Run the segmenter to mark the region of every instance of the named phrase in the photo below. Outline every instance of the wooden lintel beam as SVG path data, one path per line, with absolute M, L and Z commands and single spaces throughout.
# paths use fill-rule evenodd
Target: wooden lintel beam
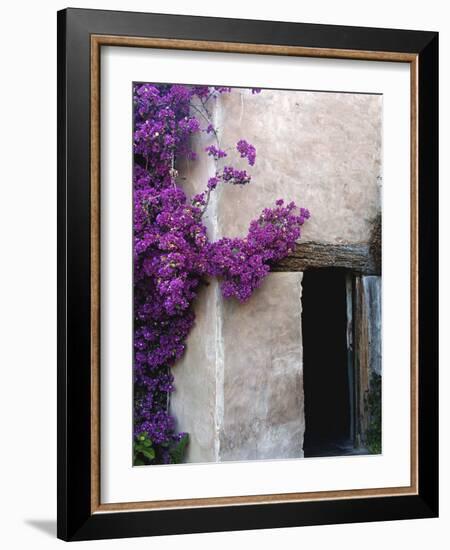
M 366 275 L 381 275 L 381 255 L 378 250 L 374 248 L 373 243 L 343 244 L 327 244 L 315 242 L 305 242 L 297 244 L 293 253 L 272 267 L 272 271 L 304 271 L 314 268 L 326 268 L 334 267 L 345 268 Z

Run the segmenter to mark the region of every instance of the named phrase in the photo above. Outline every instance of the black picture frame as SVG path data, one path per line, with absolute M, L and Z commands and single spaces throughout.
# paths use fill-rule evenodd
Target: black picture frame
M 438 33 L 432 32 L 168 15 L 79 9 L 66 9 L 58 13 L 58 382 L 58 537 L 64 540 L 79 540 L 220 531 L 436 517 L 438 513 L 438 163 Z M 418 299 L 419 370 L 418 387 L 418 493 L 414 495 L 238 505 L 92 513 L 91 428 L 91 271 L 90 121 L 91 35 L 106 35 L 290 46 L 356 51 L 400 52 L 418 55 L 418 272 L 419 276 Z

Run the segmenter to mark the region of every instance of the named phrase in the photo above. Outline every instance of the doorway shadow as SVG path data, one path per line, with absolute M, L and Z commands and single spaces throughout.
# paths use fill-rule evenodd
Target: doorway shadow
M 312 457 L 335 456 L 354 454 L 353 440 L 351 442 L 351 423 L 352 419 L 350 397 L 353 390 L 350 383 L 348 369 L 346 271 L 342 269 L 330 268 L 305 271 L 303 277 L 302 310 L 303 356 L 305 407 L 305 421 L 304 456 L 308 458 Z

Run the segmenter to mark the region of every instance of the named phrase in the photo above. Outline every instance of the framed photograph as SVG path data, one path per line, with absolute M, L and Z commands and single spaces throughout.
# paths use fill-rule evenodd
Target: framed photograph
M 438 34 L 433 32 L 350 27 L 75 9 L 58 12 L 58 537 L 77 540 L 434 517 L 438 515 L 437 211 L 438 189 Z

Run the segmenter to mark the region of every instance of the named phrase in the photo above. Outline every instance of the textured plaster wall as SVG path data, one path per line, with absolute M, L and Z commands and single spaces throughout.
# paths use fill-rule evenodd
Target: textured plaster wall
M 371 221 L 380 210 L 381 148 L 381 120 L 382 96 L 357 94 L 310 92 L 264 91 L 256 96 L 245 90 L 234 90 L 232 94 L 221 96 L 219 117 L 223 130 L 222 145 L 231 147 L 243 136 L 257 147 L 257 162 L 252 170 L 253 182 L 244 189 L 231 186 L 223 188 L 220 201 L 219 224 L 221 233 L 236 236 L 245 232 L 251 219 L 258 215 L 261 210 L 279 197 L 294 201 L 309 208 L 313 216 L 304 229 L 303 239 L 331 243 L 366 241 L 369 237 Z
M 313 217 L 304 225 L 303 240 L 331 243 L 352 243 L 368 241 L 372 222 L 380 210 L 382 96 L 335 93 L 277 91 L 263 90 L 261 94 L 252 95 L 250 91 L 234 89 L 232 94 L 221 95 L 214 108 L 215 125 L 219 128 L 221 148 L 234 148 L 238 139 L 243 138 L 254 144 L 257 150 L 257 162 L 251 170 L 253 181 L 247 187 L 220 186 L 212 196 L 206 220 L 211 238 L 245 235 L 251 220 L 279 197 L 309 208 Z M 174 369 L 176 391 L 172 394 L 171 409 L 178 421 L 178 428 L 190 433 L 191 439 L 187 456 L 189 462 L 303 457 L 304 412 L 301 318 L 301 273 L 271 273 L 246 304 L 222 300 L 216 280 L 202 290 L 196 304 L 196 326 L 189 337 L 186 354 Z M 196 137 L 193 146 L 199 153 L 199 159 L 179 165 L 179 181 L 190 194 L 204 190 L 208 178 L 215 173 L 216 165 L 201 152 L 213 140 L 203 134 Z M 249 169 L 232 151 L 225 161 Z
M 216 411 L 216 396 L 218 389 L 216 383 L 217 366 L 216 361 L 218 334 L 216 324 L 218 318 L 216 305 L 217 281 L 212 286 L 200 293 L 196 301 L 196 324 L 189 336 L 188 345 L 185 355 L 174 370 L 176 391 L 171 395 L 171 410 L 177 420 L 179 430 L 189 432 L 190 440 L 186 457 L 186 462 L 217 462 Z
M 269 275 L 262 285 L 245 305 L 227 299 L 223 308 L 223 347 L 224 351 L 223 404 L 220 435 L 220 460 L 239 460 L 265 458 L 286 458 L 303 456 L 304 414 L 302 356 L 301 311 L 301 287 L 302 273 L 274 273 Z

